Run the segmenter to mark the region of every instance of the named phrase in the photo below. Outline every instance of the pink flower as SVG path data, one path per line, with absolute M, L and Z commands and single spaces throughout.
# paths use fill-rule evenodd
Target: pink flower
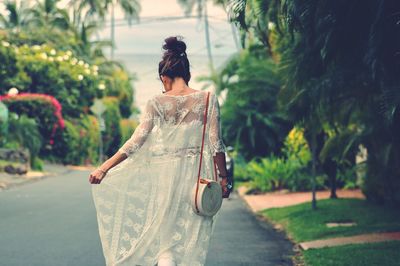
M 20 93 L 16 95 L 0 95 L 0 101 L 4 100 L 7 101 L 29 100 L 36 100 L 48 102 L 52 106 L 54 110 L 53 113 L 56 118 L 57 118 L 57 122 L 53 125 L 52 131 L 50 139 L 50 144 L 53 145 L 54 143 L 53 136 L 54 138 L 55 131 L 58 126 L 62 129 L 66 128 L 65 127 L 65 123 L 62 116 L 62 107 L 58 100 L 54 97 L 50 95 L 38 93 Z

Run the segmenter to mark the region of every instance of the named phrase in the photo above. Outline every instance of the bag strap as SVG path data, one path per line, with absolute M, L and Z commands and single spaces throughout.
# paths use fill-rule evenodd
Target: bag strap
M 207 93 L 206 105 L 204 115 L 204 121 L 203 130 L 202 141 L 200 157 L 199 169 L 198 173 L 198 177 L 195 196 L 195 202 L 196 210 L 199 214 L 198 204 L 197 203 L 197 198 L 199 185 L 201 173 L 201 169 L 203 154 L 204 143 L 206 126 L 207 122 L 207 115 L 208 111 L 209 99 L 210 92 Z

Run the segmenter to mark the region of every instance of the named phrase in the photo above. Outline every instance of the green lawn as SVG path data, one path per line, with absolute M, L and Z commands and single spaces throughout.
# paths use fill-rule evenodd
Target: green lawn
M 289 207 L 268 209 L 259 212 L 269 220 L 282 225 L 290 237 L 296 242 L 300 242 L 313 240 L 375 232 L 400 231 L 400 210 L 398 210 L 374 204 L 365 200 L 357 199 L 328 199 L 324 200 L 319 200 L 317 204 L 318 210 L 315 211 L 311 210 L 311 203 L 305 203 Z M 326 222 L 354 222 L 358 225 L 351 227 L 345 227 L 327 228 Z
M 391 241 L 387 242 L 364 244 L 350 245 L 319 249 L 314 249 L 303 251 L 303 257 L 306 265 L 319 266 L 371 266 L 375 265 L 384 266 L 391 266 L 400 265 L 400 241 Z

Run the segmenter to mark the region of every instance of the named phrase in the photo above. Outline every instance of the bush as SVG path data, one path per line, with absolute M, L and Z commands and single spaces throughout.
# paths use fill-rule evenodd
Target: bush
M 251 185 L 253 189 L 263 192 L 272 191 L 282 189 L 288 189 L 291 191 L 304 191 L 312 189 L 311 182 L 310 164 L 311 156 L 306 140 L 305 141 L 303 134 L 303 130 L 294 127 L 289 133 L 284 142 L 284 146 L 281 152 L 285 155 L 280 157 L 274 156 L 258 159 L 251 160 L 247 165 L 246 174 L 251 175 Z M 324 188 L 324 184 L 325 176 L 317 176 L 317 189 Z
M 61 114 L 61 106 L 55 98 L 49 95 L 32 93 L 22 93 L 14 96 L 4 95 L 6 96 L 0 96 L 0 98 L 8 107 L 9 111 L 17 113 L 19 115 L 27 115 L 36 121 L 43 140 L 47 140 L 45 144 L 52 144 L 55 131 L 59 128 L 61 131 L 64 127 L 64 121 Z M 48 153 L 48 146 L 43 146 L 40 153 L 42 155 Z
M 232 151 L 230 155 L 231 155 L 234 162 L 234 180 L 236 181 L 240 181 L 245 182 L 251 180 L 250 174 L 248 170 L 247 163 L 245 159 L 241 154 L 236 151 Z
M 110 157 L 115 154 L 121 145 L 121 136 L 122 138 L 121 128 L 120 124 L 121 116 L 118 103 L 118 97 L 108 96 L 103 98 L 103 102 L 106 107 L 106 111 L 102 114 L 105 121 L 106 130 L 103 134 L 104 154 Z
M 64 116 L 79 117 L 80 114 L 85 111 L 85 107 L 92 105 L 93 99 L 97 96 L 101 96 L 101 90 L 97 89 L 101 82 L 101 78 L 98 74 L 98 66 L 89 64 L 81 59 L 75 57 L 71 51 L 60 51 L 46 44 L 40 45 L 29 46 L 25 44 L 20 46 L 10 44 L 6 47 L 0 48 L 0 59 L 15 52 L 15 60 L 9 60 L 17 69 L 5 69 L 3 75 L 8 78 L 0 82 L 0 94 L 5 94 L 9 88 L 14 87 L 23 92 L 31 92 L 48 94 L 53 96 L 58 99 L 63 107 Z
M 39 152 L 42 145 L 42 137 L 39 131 L 38 126 L 35 120 L 25 115 L 18 116 L 17 114 L 10 112 L 9 126 L 9 132 L 13 132 L 7 135 L 7 142 L 13 142 L 13 141 L 18 143 L 18 147 L 12 147 L 15 148 L 19 148 L 23 147 L 28 149 L 30 153 L 31 166 L 34 170 L 38 166 L 36 163 Z
M 65 130 L 56 134 L 56 140 L 53 149 L 54 153 L 50 156 L 48 156 L 49 160 L 59 162 L 66 164 L 74 164 L 78 165 L 81 164 L 96 163 L 98 159 L 100 133 L 99 125 L 96 118 L 90 115 L 82 115 L 82 119 L 77 119 L 65 120 Z
M 1 61 L 0 68 L 0 91 L 2 87 L 3 88 L 8 88 L 10 83 L 11 83 L 10 78 L 14 77 L 18 72 L 17 63 L 17 59 L 16 55 L 15 50 L 10 48 L 11 44 L 9 42 L 3 41 L 0 40 L 0 63 Z
M 117 96 L 121 115 L 124 118 L 128 118 L 134 110 L 133 107 L 133 91 L 131 83 L 131 79 L 126 71 L 120 68 L 112 70 L 109 76 L 105 77 L 105 86 L 107 87 L 106 96 Z
M 120 123 L 121 131 L 121 144 L 126 142 L 132 135 L 138 124 L 138 121 L 133 120 L 129 119 L 121 119 Z

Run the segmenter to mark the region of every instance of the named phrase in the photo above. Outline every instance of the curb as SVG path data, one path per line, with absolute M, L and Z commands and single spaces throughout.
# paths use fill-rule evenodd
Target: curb
M 60 172 L 39 172 L 43 174 L 35 176 L 28 178 L 27 179 L 28 175 L 16 175 L 4 174 L 11 178 L 16 178 L 20 179 L 23 178 L 24 180 L 20 182 L 12 183 L 4 183 L 0 182 L 0 192 L 31 183 L 36 182 L 40 180 L 52 177 L 55 177 L 59 175 L 63 175 L 69 173 L 74 170 L 65 166 L 63 167 L 66 169 Z M 37 173 L 36 171 L 32 171 L 31 174 L 33 173 Z

